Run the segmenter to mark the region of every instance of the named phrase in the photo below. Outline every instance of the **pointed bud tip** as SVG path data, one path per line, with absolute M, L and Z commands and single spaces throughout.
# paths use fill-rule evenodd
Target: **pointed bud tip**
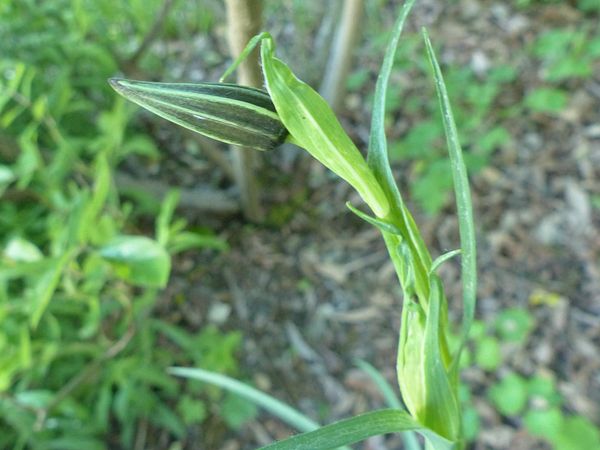
M 113 89 L 118 92 L 121 93 L 126 87 L 125 85 L 127 80 L 126 80 L 122 78 L 113 77 L 108 79 L 108 82 Z
M 119 88 L 121 79 L 119 78 L 109 78 L 107 81 L 113 89 L 117 89 Z

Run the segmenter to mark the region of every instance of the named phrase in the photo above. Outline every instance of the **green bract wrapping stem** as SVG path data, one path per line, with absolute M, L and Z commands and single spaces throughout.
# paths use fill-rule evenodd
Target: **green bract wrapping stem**
M 311 87 L 297 78 L 286 64 L 274 56 L 274 41 L 266 32 L 261 43 L 261 57 L 266 86 L 280 118 L 290 134 L 288 140 L 302 147 L 329 169 L 353 186 L 378 217 L 384 217 L 388 214 L 390 207 L 386 196 L 360 152 L 345 132 L 331 109 L 324 99 Z
M 446 301 L 440 278 L 433 273 L 430 278 L 430 295 L 427 312 L 412 299 L 406 298 L 403 310 L 397 367 L 399 384 L 403 399 L 412 416 L 421 423 L 448 439 L 457 442 L 460 438 L 460 410 L 457 397 L 457 384 L 450 375 L 451 359 L 447 349 L 446 336 L 447 331 L 445 316 Z
M 114 89 L 126 98 L 170 121 L 211 138 L 227 143 L 251 148 L 262 151 L 271 150 L 283 143 L 287 135 L 287 130 L 279 119 L 269 96 L 266 92 L 258 89 L 226 83 L 162 83 L 116 79 L 112 79 L 108 81 Z

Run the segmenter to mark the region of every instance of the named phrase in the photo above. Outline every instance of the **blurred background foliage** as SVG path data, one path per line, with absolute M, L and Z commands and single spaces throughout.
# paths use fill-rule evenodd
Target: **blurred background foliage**
M 236 428 L 257 414 L 254 408 L 236 397 L 195 382 L 177 380 L 164 373 L 170 365 L 196 366 L 243 378 L 237 357 L 242 343 L 242 332 L 208 325 L 192 330 L 156 313 L 175 253 L 201 249 L 210 256 L 227 250 L 227 244 L 208 229 L 190 225 L 175 212 L 180 192 L 171 189 L 149 203 L 116 187 L 116 172 L 122 167 L 152 176 L 166 159 L 164 130 L 112 91 L 105 80 L 113 76 L 170 81 L 214 80 L 227 65 L 223 2 L 204 0 L 5 0 L 0 7 L 0 449 L 182 448 L 190 442 L 206 442 L 206 423 L 214 424 L 213 434 L 223 434 L 226 427 Z M 511 87 L 522 69 L 505 63 L 485 67 L 485 76 L 466 66 L 446 66 L 445 72 L 470 170 L 475 174 L 490 164 L 493 153 L 512 145 L 511 123 L 562 112 L 568 103 L 570 86 L 591 77 L 600 57 L 599 0 L 576 0 L 575 6 L 586 19 L 580 28 L 550 28 L 536 36 L 532 45 L 517 49 L 541 69 L 536 87 L 516 96 Z M 451 183 L 435 97 L 423 96 L 422 83 L 428 83 L 418 35 L 409 33 L 401 46 L 388 98 L 392 158 L 410 174 L 410 198 L 425 214 L 436 215 L 446 206 Z M 595 448 L 599 435 L 593 423 L 580 416 L 564 416 L 552 378 L 526 380 L 509 373 L 485 394 L 501 415 L 521 417 L 529 431 L 564 449 Z M 281 39 L 280 52 L 312 85 L 318 85 L 327 57 L 327 47 L 341 3 L 291 1 L 265 3 L 266 27 Z M 348 74 L 346 105 L 369 104 L 376 71 L 387 39 L 389 1 L 366 1 L 362 42 L 354 56 L 362 61 Z M 526 343 L 531 327 L 532 316 L 518 309 L 504 312 L 495 325 L 477 324 L 467 362 L 491 371 L 500 366 L 502 342 Z M 524 11 L 552 1 L 513 0 L 510 6 Z M 476 437 L 479 424 L 476 411 L 471 409 L 469 437 Z M 401 115 L 407 118 L 405 130 L 392 127 Z M 541 398 L 536 409 L 527 406 L 531 397 Z M 406 80 L 416 80 L 405 93 Z M 365 105 L 353 108 L 368 115 Z
M 189 230 L 184 220 L 173 216 L 178 199 L 177 191 L 168 192 L 152 212 L 155 227 L 140 219 L 139 207 L 116 190 L 113 174 L 120 162 L 136 154 L 148 165 L 159 160 L 160 154 L 155 140 L 141 129 L 131 126 L 133 107 L 114 94 L 106 82 L 107 78 L 123 72 L 162 74 L 162 54 L 153 50 L 136 56 L 165 3 L 161 1 L 2 1 L 0 5 L 0 182 L 3 197 L 0 206 L 1 261 L 0 266 L 0 448 L 63 449 L 146 448 L 146 438 L 158 449 L 186 436 L 188 428 L 205 421 L 210 405 L 233 427 L 245 418 L 234 398 L 194 383 L 182 383 L 165 374 L 165 368 L 174 364 L 200 366 L 234 375 L 238 374 L 237 352 L 242 334 L 209 326 L 196 330 L 186 330 L 152 313 L 168 280 L 171 254 L 193 248 L 226 249 L 226 243 L 209 233 Z M 200 8 L 198 2 L 180 2 L 164 19 L 161 36 L 186 41 L 186 37 L 206 32 L 213 23 L 209 8 Z

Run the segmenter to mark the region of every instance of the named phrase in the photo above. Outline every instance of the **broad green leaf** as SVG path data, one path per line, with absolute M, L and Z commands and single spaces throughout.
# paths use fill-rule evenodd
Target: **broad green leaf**
M 305 149 L 325 166 L 353 186 L 378 217 L 385 217 L 389 211 L 389 202 L 363 157 L 344 130 L 327 102 L 311 87 L 297 78 L 286 64 L 274 56 L 274 41 L 269 35 L 262 40 L 261 53 L 262 65 L 266 86 L 280 118 L 290 134 L 289 141 Z
M 456 354 L 454 364 L 457 367 L 461 351 L 468 336 L 469 330 L 474 317 L 476 300 L 477 282 L 476 253 L 476 242 L 469 183 L 455 122 L 443 77 L 429 38 L 425 29 L 423 29 L 423 35 L 434 79 L 444 126 L 451 165 L 457 209 L 461 247 L 461 256 L 463 299 L 462 342 L 459 350 Z
M 424 428 L 414 421 L 410 415 L 404 411 L 391 409 L 369 412 L 352 418 L 343 420 L 323 427 L 317 430 L 294 436 L 285 440 L 264 447 L 260 450 L 329 450 L 342 445 L 351 444 L 364 440 L 372 436 L 391 433 L 395 433 L 413 430 L 423 435 L 428 441 L 431 449 L 440 450 L 450 450 L 454 448 L 454 444 L 430 430 Z
M 555 380 L 549 375 L 538 374 L 528 379 L 527 388 L 529 396 L 536 397 L 544 399 L 547 404 L 554 406 L 559 406 L 564 401 L 560 393 L 559 393 L 555 384 Z
M 563 425 L 554 440 L 555 450 L 584 450 L 600 448 L 600 431 L 596 425 L 588 419 L 582 416 L 577 415 L 564 418 Z
M 505 341 L 516 342 L 524 344 L 534 325 L 534 319 L 531 313 L 525 309 L 516 307 L 503 309 L 498 315 L 495 321 L 495 326 L 499 336 Z
M 528 397 L 527 386 L 526 380 L 519 375 L 511 372 L 504 377 L 501 381 L 495 384 L 489 389 L 488 394 L 489 398 L 500 413 L 507 416 L 513 416 L 521 413 L 526 406 Z
M 42 260 L 43 254 L 36 245 L 29 241 L 19 237 L 13 238 L 7 243 L 3 253 L 5 257 L 15 262 L 30 263 Z
M 166 250 L 154 240 L 141 236 L 119 236 L 100 250 L 100 255 L 112 264 L 118 276 L 126 281 L 136 285 L 148 287 L 164 287 L 167 283 L 170 271 L 170 258 Z
M 534 436 L 542 437 L 552 441 L 559 433 L 564 421 L 564 417 L 560 408 L 554 407 L 553 408 L 540 410 L 536 409 L 527 410 L 523 418 L 523 422 L 528 432 Z
M 498 340 L 494 337 L 486 336 L 476 341 L 475 361 L 476 365 L 487 371 L 494 371 L 499 367 L 502 362 L 502 358 L 501 349 Z

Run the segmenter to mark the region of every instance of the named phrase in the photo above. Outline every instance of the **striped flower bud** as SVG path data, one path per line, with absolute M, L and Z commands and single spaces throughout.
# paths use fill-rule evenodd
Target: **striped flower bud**
M 262 90 L 233 84 L 221 83 L 163 83 L 127 80 L 114 78 L 108 81 L 118 93 L 148 110 L 170 121 L 206 136 L 227 143 L 247 147 L 262 151 L 271 150 L 283 143 L 288 133 L 278 116 L 268 94 Z

